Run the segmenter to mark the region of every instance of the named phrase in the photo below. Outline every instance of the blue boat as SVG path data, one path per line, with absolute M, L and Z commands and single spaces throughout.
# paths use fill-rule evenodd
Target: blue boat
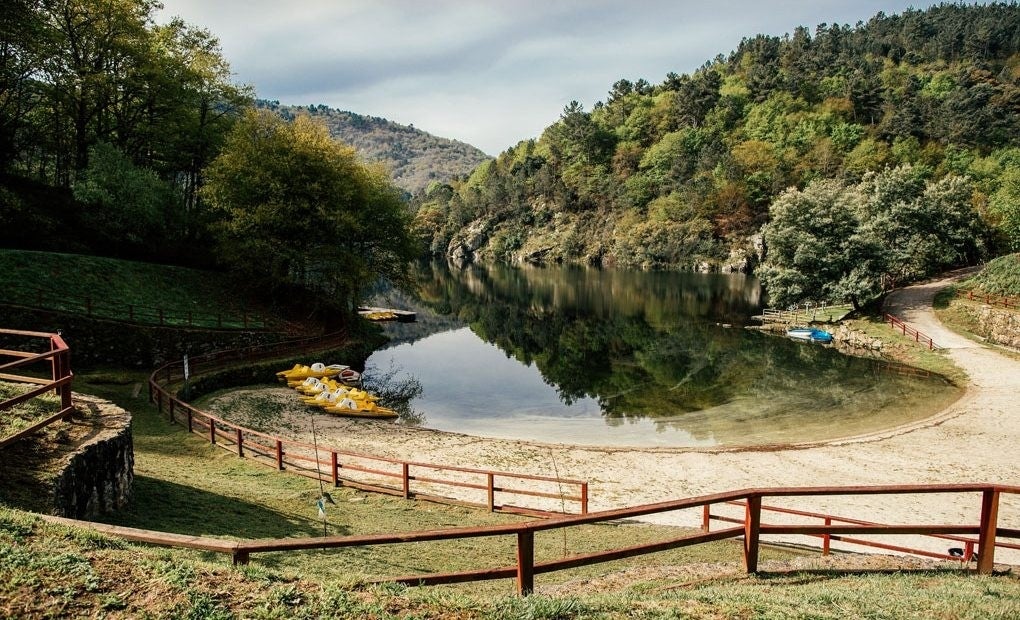
M 824 344 L 830 344 L 833 340 L 833 335 L 825 330 L 814 328 L 793 328 L 786 331 L 786 335 L 791 338 Z

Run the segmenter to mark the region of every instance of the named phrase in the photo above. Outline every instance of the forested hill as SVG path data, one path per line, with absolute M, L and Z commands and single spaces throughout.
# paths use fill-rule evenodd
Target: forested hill
M 760 252 L 759 232 L 770 216 L 769 206 L 789 187 L 803 189 L 824 179 L 839 187 L 860 187 L 878 171 L 893 170 L 916 181 L 900 202 L 914 204 L 930 185 L 953 179 L 953 195 L 980 218 L 980 243 L 957 247 L 942 262 L 960 260 L 991 244 L 1020 243 L 1020 8 L 1013 3 L 982 6 L 946 5 L 894 15 L 880 14 L 857 26 L 820 24 L 813 30 L 800 26 L 782 38 L 762 35 L 745 38 L 729 56 L 721 54 L 690 75 L 669 74 L 660 84 L 622 79 L 589 111 L 574 101 L 538 139 L 520 143 L 475 169 L 468 179 L 437 186 L 416 197 L 418 231 L 434 253 L 463 259 L 557 261 L 654 268 L 718 265 L 743 266 Z M 876 217 L 889 215 L 877 207 L 857 213 Z M 861 201 L 874 194 L 860 188 Z
M 410 193 L 423 190 L 434 181 L 447 182 L 456 175 L 465 176 L 490 157 L 477 148 L 459 141 L 438 137 L 410 126 L 403 125 L 381 118 L 333 109 L 323 105 L 293 106 L 281 105 L 275 101 L 260 100 L 257 105 L 276 111 L 290 120 L 303 112 L 315 118 L 323 119 L 334 137 L 355 148 L 366 161 L 384 163 L 390 171 L 394 184 Z

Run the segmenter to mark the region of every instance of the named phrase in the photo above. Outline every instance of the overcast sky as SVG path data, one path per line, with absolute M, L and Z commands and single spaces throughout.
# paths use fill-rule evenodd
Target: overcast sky
M 160 22 L 176 15 L 217 35 L 239 83 L 254 85 L 259 97 L 297 105 L 320 104 L 413 125 L 434 134 L 467 142 L 494 156 L 523 139 L 538 136 L 572 99 L 589 108 L 604 97 L 619 78 L 660 83 L 668 72 L 689 73 L 717 55 L 730 53 L 743 37 L 761 33 L 783 35 L 804 24 L 813 32 L 818 23 L 858 23 L 881 11 L 892 14 L 909 7 L 924 8 L 936 2 L 803 0 L 777 1 L 695 0 L 473 0 L 165 0 Z

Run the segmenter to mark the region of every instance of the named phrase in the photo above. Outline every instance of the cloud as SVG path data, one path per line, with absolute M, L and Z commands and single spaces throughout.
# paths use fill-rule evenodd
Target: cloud
M 264 0 L 165 0 L 164 19 L 176 15 L 217 35 L 239 81 L 254 85 L 260 97 L 295 104 L 320 104 L 387 118 L 476 145 L 494 154 L 526 137 L 534 137 L 557 118 L 563 106 L 574 98 L 589 108 L 620 78 L 660 82 L 668 72 L 689 73 L 719 53 L 728 54 L 746 35 L 790 33 L 796 26 L 864 21 L 879 10 L 896 11 L 910 5 L 902 0 L 847 2 L 832 0 L 778 2 L 633 0 L 626 2 L 611 0 L 416 1 L 412 0 L 299 0 L 289 3 Z

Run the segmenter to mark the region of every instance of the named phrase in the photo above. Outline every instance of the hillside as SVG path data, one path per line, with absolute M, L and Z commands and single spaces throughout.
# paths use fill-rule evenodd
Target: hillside
M 433 188 L 416 198 L 418 232 L 433 254 L 461 260 L 555 261 L 648 268 L 752 269 L 763 251 L 757 234 L 770 217 L 770 206 L 788 187 L 803 189 L 824 179 L 848 186 L 868 181 L 873 173 L 909 166 L 920 187 L 943 182 L 961 188 L 958 203 L 981 218 L 990 246 L 1016 244 L 1020 214 L 1020 8 L 1015 4 L 968 6 L 949 4 L 895 15 L 881 14 L 859 25 L 820 24 L 812 31 L 802 25 L 783 37 L 759 35 L 746 38 L 728 55 L 720 54 L 690 75 L 669 74 L 660 84 L 622 79 L 590 111 L 573 101 L 537 140 L 524 141 L 475 169 L 468 179 Z
M 465 175 L 490 157 L 475 147 L 459 141 L 438 137 L 410 126 L 400 124 L 381 118 L 334 109 L 323 105 L 295 106 L 281 105 L 277 102 L 260 100 L 257 105 L 276 111 L 289 120 L 298 114 L 306 113 L 325 122 L 334 137 L 354 147 L 366 161 L 383 163 L 390 171 L 394 184 L 409 193 L 421 192 L 433 181 L 448 182 L 452 177 Z

